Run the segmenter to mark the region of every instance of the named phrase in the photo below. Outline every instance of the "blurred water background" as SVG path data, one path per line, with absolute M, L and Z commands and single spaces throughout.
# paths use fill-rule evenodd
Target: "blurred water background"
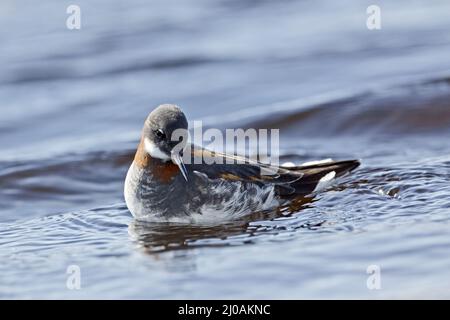
M 217 1 L 109 0 L 44 1 L 2 0 L 0 10 L 0 298 L 446 298 L 450 298 L 450 1 L 418 1 L 268 1 L 246 0 Z M 362 167 L 325 192 L 283 214 L 254 217 L 221 225 L 190 226 L 164 223 L 147 225 L 134 221 L 125 206 L 122 195 L 123 183 L 145 116 L 160 103 L 178 103 L 192 120 L 202 120 L 206 126 L 222 128 L 280 128 L 282 161 L 300 162 L 332 157 L 336 159 L 361 158 Z M 381 7 L 382 30 L 368 30 L 366 8 L 374 3 Z M 73 3 L 81 7 L 81 30 L 66 29 L 67 7 Z M 68 265 L 81 267 L 81 290 L 69 290 L 66 285 Z M 381 267 L 381 290 L 369 290 L 366 283 L 370 264 Z

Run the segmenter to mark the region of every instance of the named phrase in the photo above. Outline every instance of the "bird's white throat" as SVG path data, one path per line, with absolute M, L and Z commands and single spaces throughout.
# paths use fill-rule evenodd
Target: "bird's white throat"
M 144 148 L 145 150 L 151 157 L 160 159 L 166 161 L 170 160 L 171 159 L 169 155 L 166 154 L 148 138 L 144 138 Z

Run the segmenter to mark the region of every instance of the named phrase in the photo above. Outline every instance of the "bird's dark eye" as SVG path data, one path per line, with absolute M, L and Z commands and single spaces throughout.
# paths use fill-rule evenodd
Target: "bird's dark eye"
M 155 134 L 158 138 L 163 139 L 165 139 L 166 136 L 164 132 L 160 129 L 156 130 L 155 129 Z

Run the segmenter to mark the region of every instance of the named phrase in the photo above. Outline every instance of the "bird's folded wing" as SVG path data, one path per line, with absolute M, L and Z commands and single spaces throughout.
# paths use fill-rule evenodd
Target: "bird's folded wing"
M 187 170 L 195 171 L 204 174 L 211 179 L 223 179 L 233 181 L 245 181 L 259 183 L 289 184 L 302 178 L 302 173 L 298 172 L 293 172 L 285 168 L 266 164 L 243 157 L 225 154 L 212 151 L 192 145 L 191 150 L 191 160 L 186 164 Z

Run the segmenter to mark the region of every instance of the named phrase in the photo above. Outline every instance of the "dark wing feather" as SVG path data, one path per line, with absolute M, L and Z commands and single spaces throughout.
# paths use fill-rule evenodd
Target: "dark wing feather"
M 290 167 L 274 166 L 237 156 L 233 156 L 215 152 L 192 145 L 191 146 L 191 163 L 186 165 L 189 171 L 197 171 L 207 176 L 211 179 L 222 179 L 234 181 L 250 182 L 260 184 L 273 184 L 276 192 L 280 197 L 289 197 L 309 194 L 314 191 L 321 178 L 333 171 L 336 173 L 336 177 L 340 177 L 358 167 L 360 163 L 356 160 L 337 161 L 313 165 Z
M 191 148 L 191 159 L 190 164 L 186 164 L 188 171 L 197 171 L 206 175 L 211 179 L 218 179 L 222 178 L 227 180 L 238 181 L 244 181 L 258 183 L 288 184 L 299 180 L 302 176 L 302 172 L 296 172 L 280 167 L 269 165 L 246 158 L 237 156 L 233 156 L 215 152 L 195 146 Z
M 305 166 L 300 166 L 289 168 L 292 171 L 297 172 L 302 174 L 302 178 L 299 180 L 289 185 L 295 189 L 294 195 L 307 195 L 313 192 L 317 186 L 320 180 L 329 173 L 334 171 L 336 173 L 335 178 L 340 177 L 357 168 L 361 163 L 357 160 L 347 160 L 343 161 L 337 161 Z M 284 196 L 284 194 L 280 194 L 280 196 Z M 289 196 L 289 194 L 285 196 Z

